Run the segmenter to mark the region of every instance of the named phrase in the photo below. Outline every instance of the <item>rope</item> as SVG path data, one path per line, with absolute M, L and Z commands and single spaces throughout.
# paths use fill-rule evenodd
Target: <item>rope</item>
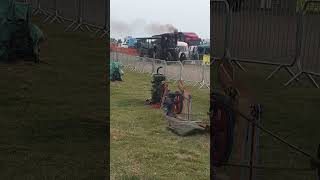
M 269 130 L 268 130 L 263 127 L 258 123 L 257 123 L 253 120 L 249 118 L 245 115 L 240 112 L 238 112 L 240 115 L 242 117 L 248 121 L 248 122 L 253 124 L 253 125 L 257 127 L 264 132 L 270 135 L 276 139 L 290 147 L 295 150 L 299 152 L 305 156 L 306 156 L 312 159 L 315 158 L 312 155 L 306 152 L 300 148 L 296 146 L 291 144 L 280 137 L 276 135 Z

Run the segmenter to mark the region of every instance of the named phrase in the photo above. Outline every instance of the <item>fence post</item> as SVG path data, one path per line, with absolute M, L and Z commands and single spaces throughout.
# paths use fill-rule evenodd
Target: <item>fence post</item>
M 206 64 L 202 62 L 202 78 L 199 89 L 200 89 L 204 86 L 207 86 L 208 88 L 210 87 L 206 84 L 205 79 L 205 68 Z
M 318 160 L 320 160 L 320 145 L 319 143 L 317 155 Z M 320 180 L 320 166 L 317 167 L 318 180 Z
M 179 80 L 182 81 L 182 80 L 183 66 L 181 62 L 180 63 L 180 67 L 179 76 Z

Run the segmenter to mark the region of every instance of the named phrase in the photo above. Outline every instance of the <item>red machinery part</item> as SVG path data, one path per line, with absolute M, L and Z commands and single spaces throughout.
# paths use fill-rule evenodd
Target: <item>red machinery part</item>
M 232 103 L 228 97 L 217 93 L 212 95 L 213 100 L 211 100 L 210 105 L 211 111 L 212 111 L 210 119 L 212 125 L 211 126 L 211 154 L 212 164 L 214 167 L 218 167 L 222 165 L 228 161 L 231 154 L 233 144 L 234 132 L 235 115 L 232 109 Z
M 183 99 L 181 94 L 177 93 L 177 94 L 174 99 L 174 111 L 176 114 L 180 114 L 182 112 L 183 104 Z

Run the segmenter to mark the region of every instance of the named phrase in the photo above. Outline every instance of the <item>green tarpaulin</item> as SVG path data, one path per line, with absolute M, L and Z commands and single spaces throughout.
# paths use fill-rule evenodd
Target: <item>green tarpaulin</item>
M 6 60 L 12 57 L 31 57 L 38 61 L 38 53 L 39 43 L 44 39 L 44 35 L 42 31 L 36 26 L 31 23 L 31 16 L 32 8 L 30 4 L 28 3 L 15 2 L 14 0 L 1 0 L 0 3 L 0 60 Z
M 122 75 L 124 74 L 121 68 L 121 64 L 119 62 L 115 62 L 111 61 L 110 66 L 110 80 L 113 81 L 122 81 Z

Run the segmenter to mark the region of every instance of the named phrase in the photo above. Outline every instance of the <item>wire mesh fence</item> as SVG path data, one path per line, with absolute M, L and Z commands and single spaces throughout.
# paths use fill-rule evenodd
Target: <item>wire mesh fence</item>
M 168 61 L 143 57 L 132 56 L 114 51 L 110 53 L 111 60 L 120 62 L 123 66 L 125 70 L 133 71 L 141 73 L 155 74 L 160 66 L 159 73 L 165 74 L 168 80 L 176 81 L 183 80 L 187 85 L 196 86 L 200 88 L 204 87 L 206 88 L 210 88 L 210 65 L 206 64 L 199 60 L 187 60 L 182 62 L 178 61 Z

